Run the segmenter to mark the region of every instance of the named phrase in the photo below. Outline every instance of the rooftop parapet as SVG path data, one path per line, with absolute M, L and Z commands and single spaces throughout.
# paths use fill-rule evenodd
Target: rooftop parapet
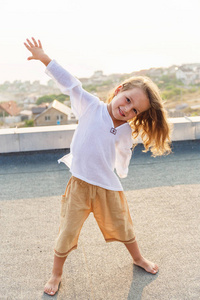
M 70 148 L 71 141 L 75 130 L 78 125 L 74 124 L 72 125 L 43 126 L 41 127 L 19 128 L 0 129 L 0 153 L 13 153 L 18 152 L 41 151 L 46 150 L 65 149 Z M 191 117 L 173 118 L 169 118 L 169 122 L 173 125 L 173 129 L 171 138 L 173 142 L 174 141 L 193 140 L 200 139 L 200 117 Z M 141 140 L 138 141 L 140 144 Z

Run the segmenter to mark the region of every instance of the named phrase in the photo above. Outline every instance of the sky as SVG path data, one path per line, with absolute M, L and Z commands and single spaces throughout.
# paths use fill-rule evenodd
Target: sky
M 121 1 L 115 0 L 58 0 L 54 1 L 46 0 L 0 0 L 0 84 L 6 81 L 23 80 L 40 80 L 43 84 L 50 79 L 44 72 L 45 68 L 39 61 L 26 61 L 30 54 L 23 44 L 27 38 L 34 37 L 41 40 L 44 50 L 51 58 L 56 60 L 77 77 L 90 77 L 97 70 L 102 70 L 106 75 L 114 73 L 130 73 L 134 71 L 156 67 L 168 67 L 172 65 L 180 65 L 186 63 L 200 63 L 200 0 L 125 0 Z

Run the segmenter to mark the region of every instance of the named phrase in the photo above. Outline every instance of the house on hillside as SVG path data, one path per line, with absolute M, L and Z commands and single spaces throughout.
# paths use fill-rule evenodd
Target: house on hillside
M 200 64 L 185 64 L 178 68 L 177 69 L 176 74 L 176 78 L 180 80 L 185 84 L 187 85 L 192 84 L 198 83 L 200 79 Z
M 194 71 L 188 68 L 182 67 L 180 67 L 176 72 L 176 77 L 177 79 L 182 81 L 183 83 L 187 85 L 193 83 L 196 78 L 196 75 Z
M 53 102 L 49 104 L 48 108 L 46 109 L 39 115 L 34 119 L 34 125 L 36 126 L 40 126 L 59 125 L 63 125 L 68 124 L 77 123 L 77 120 L 75 116 L 72 112 L 71 108 L 70 108 L 67 106 L 56 100 L 53 101 Z
M 49 105 L 49 103 L 43 103 L 37 106 L 32 107 L 32 114 L 34 119 L 47 109 Z
M 106 80 L 107 80 L 107 76 L 103 74 L 103 71 L 99 70 L 97 71 L 93 72 L 95 73 L 90 77 L 91 82 L 93 83 L 97 83 L 97 84 L 101 83 Z
M 20 113 L 20 109 L 17 105 L 15 101 L 9 101 L 7 102 L 1 102 L 0 105 L 0 121 L 7 124 L 16 123 L 21 121 Z
M 30 110 L 24 110 L 20 112 L 21 121 L 30 120 L 32 119 L 32 111 Z
M 157 78 L 161 77 L 164 73 L 164 69 L 162 68 L 152 68 L 148 70 L 147 75 L 152 78 Z

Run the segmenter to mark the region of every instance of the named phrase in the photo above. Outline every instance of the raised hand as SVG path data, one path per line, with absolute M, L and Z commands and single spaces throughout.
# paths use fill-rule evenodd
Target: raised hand
M 45 53 L 42 47 L 41 41 L 40 40 L 36 41 L 35 38 L 32 37 L 32 41 L 31 41 L 28 39 L 25 40 L 28 41 L 24 43 L 25 47 L 31 52 L 32 56 L 30 56 L 26 59 L 30 60 L 34 59 L 35 60 L 39 60 L 45 64 L 47 66 L 48 64 L 51 60 Z

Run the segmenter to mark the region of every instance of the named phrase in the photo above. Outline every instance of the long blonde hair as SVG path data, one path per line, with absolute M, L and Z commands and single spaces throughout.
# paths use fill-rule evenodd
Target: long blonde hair
M 124 81 L 121 85 L 121 92 L 127 90 L 137 87 L 142 89 L 147 96 L 149 100 L 150 104 L 150 108 L 146 111 L 139 114 L 132 119 L 128 121 L 132 129 L 133 138 L 137 138 L 140 134 L 145 148 L 144 152 L 147 152 L 149 150 L 152 152 L 153 156 L 159 156 L 165 154 L 169 154 L 171 151 L 170 142 L 170 128 L 169 124 L 167 120 L 167 113 L 164 108 L 158 87 L 151 79 L 145 76 L 139 76 L 135 77 L 132 77 Z M 115 95 L 115 90 L 108 96 L 107 103 L 111 102 Z

